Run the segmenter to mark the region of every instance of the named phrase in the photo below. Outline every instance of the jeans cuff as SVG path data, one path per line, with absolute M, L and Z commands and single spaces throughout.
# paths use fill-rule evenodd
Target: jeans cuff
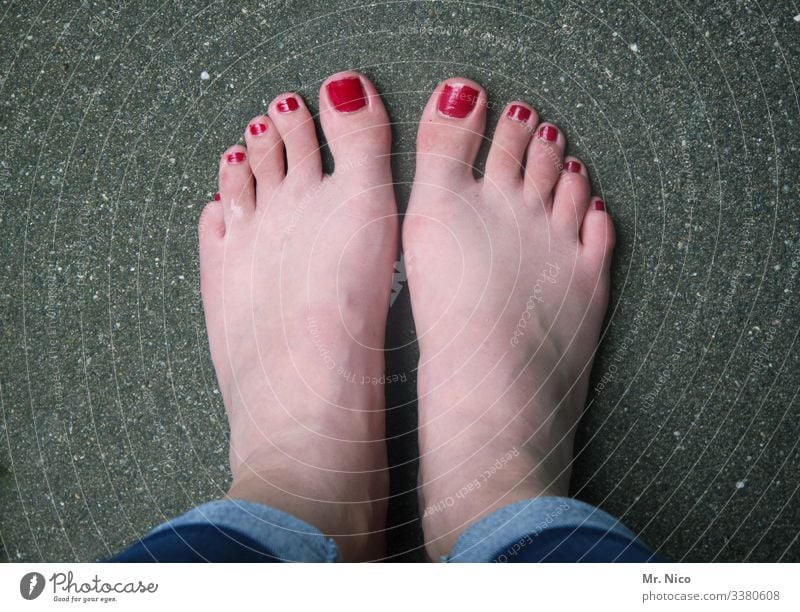
M 549 530 L 569 530 L 574 531 L 588 529 L 595 533 L 605 533 L 627 540 L 639 547 L 646 548 L 629 529 L 618 520 L 600 509 L 572 498 L 543 496 L 513 503 L 498 510 L 467 528 L 458 538 L 451 553 L 442 560 L 449 562 L 473 562 L 506 561 L 525 546 L 534 543 L 533 538 Z
M 339 560 L 338 548 L 333 540 L 324 536 L 318 529 L 295 517 L 272 507 L 248 501 L 235 499 L 226 499 L 205 503 L 178 517 L 167 522 L 154 529 L 149 535 L 156 535 L 173 528 L 191 526 L 203 526 L 239 532 L 254 540 L 278 559 L 285 562 L 335 562 Z

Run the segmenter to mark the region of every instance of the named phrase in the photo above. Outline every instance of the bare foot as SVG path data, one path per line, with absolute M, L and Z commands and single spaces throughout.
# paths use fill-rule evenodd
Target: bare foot
M 418 134 L 416 176 L 403 230 L 407 275 L 421 352 L 418 376 L 423 525 L 428 553 L 435 559 L 447 554 L 465 527 L 504 505 L 541 495 L 567 495 L 575 429 L 585 403 L 589 375 L 608 299 L 610 262 L 615 230 L 602 202 L 591 194 L 586 166 L 574 158 L 564 158 L 565 137 L 553 124 L 540 124 L 533 108 L 518 101 L 507 106 L 496 128 L 483 180 L 473 178 L 473 164 L 483 137 L 487 98 L 480 85 L 465 79 L 451 79 L 439 85 L 425 108 Z
M 220 201 L 207 204 L 200 219 L 201 288 L 212 356 L 230 423 L 233 482 L 228 496 L 264 503 L 295 515 L 335 538 L 345 561 L 375 559 L 382 555 L 388 481 L 384 435 L 384 392 L 379 380 L 384 370 L 383 346 L 394 259 L 397 253 L 397 222 L 389 159 L 391 133 L 386 113 L 375 87 L 363 76 L 349 71 L 329 77 L 320 91 L 320 120 L 336 164 L 333 175 L 323 175 L 313 120 L 300 96 L 290 93 L 277 96 L 269 106 L 269 116 L 254 117 L 244 133 L 247 146 L 232 146 L 221 157 L 219 175 Z

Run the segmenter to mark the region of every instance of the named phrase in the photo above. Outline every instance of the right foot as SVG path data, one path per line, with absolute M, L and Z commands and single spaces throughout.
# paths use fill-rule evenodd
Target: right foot
M 383 346 L 393 267 L 397 252 L 397 220 L 389 161 L 391 135 L 387 115 L 374 86 L 363 76 L 353 72 L 334 75 L 320 89 L 320 119 L 336 165 L 332 176 L 323 175 L 313 119 L 298 94 L 281 94 L 269 106 L 270 115 L 253 118 L 245 134 L 247 147 L 231 146 L 220 159 L 219 200 L 206 205 L 199 226 L 201 288 L 212 357 L 231 427 L 230 460 L 234 480 L 228 496 L 264 503 L 293 514 L 335 538 L 344 560 L 370 560 L 382 556 L 388 481 L 384 438 L 383 387 L 377 383 L 384 371 Z
M 406 267 L 420 349 L 418 379 L 420 456 L 425 540 L 429 555 L 436 560 L 450 551 L 460 533 L 470 524 L 511 503 L 543 495 L 567 495 L 575 429 L 585 403 L 589 375 L 609 294 L 609 267 L 614 241 L 614 227 L 599 198 L 591 197 L 586 167 L 574 158 L 564 159 L 565 136 L 552 124 L 539 124 L 536 112 L 524 103 L 509 104 L 498 123 L 482 181 L 473 178 L 473 165 L 483 137 L 487 99 L 482 87 L 465 79 L 451 79 L 437 87 L 424 112 L 418 133 L 416 177 L 402 232 Z

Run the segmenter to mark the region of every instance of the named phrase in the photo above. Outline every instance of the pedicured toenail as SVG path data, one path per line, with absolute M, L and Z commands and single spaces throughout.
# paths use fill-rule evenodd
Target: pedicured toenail
M 260 123 L 253 123 L 255 124 L 250 124 L 249 129 L 250 133 L 255 136 L 258 136 L 265 133 L 268 128 L 266 124 Z
M 276 103 L 276 108 L 278 112 L 283 113 L 287 113 L 295 111 L 299 107 L 299 103 L 297 101 L 294 97 L 288 97 L 281 100 Z
M 605 206 L 604 201 L 600 200 L 595 200 L 593 205 L 595 210 L 601 211 L 605 211 Z
M 465 118 L 474 108 L 478 99 L 479 91 L 467 85 L 461 84 L 446 84 L 440 94 L 438 102 L 438 109 L 440 113 L 448 117 L 457 118 Z
M 347 77 L 328 83 L 326 87 L 329 99 L 337 111 L 345 113 L 356 111 L 366 106 L 367 102 L 366 95 L 360 80 L 358 77 Z
M 219 192 L 217 192 L 216 194 L 215 192 L 214 199 L 215 201 L 219 201 L 221 200 L 221 196 Z
M 570 160 L 564 164 L 564 171 L 572 173 L 580 173 L 582 168 L 581 163 L 573 160 Z
M 519 105 L 512 105 L 507 112 L 507 117 L 515 121 L 523 123 L 527 122 L 531 115 L 531 110 L 523 106 Z
M 542 126 L 539 131 L 538 134 L 541 139 L 551 142 L 555 142 L 558 138 L 558 131 L 555 127 L 551 126 Z
M 230 164 L 236 164 L 243 163 L 246 157 L 245 152 L 235 152 L 227 155 L 227 162 Z

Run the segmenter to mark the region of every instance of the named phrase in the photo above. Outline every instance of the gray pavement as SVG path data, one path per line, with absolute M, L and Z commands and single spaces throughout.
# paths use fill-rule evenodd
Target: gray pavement
M 789 2 L 383 2 L 158 2 L 150 0 L 4 2 L 0 10 L 0 557 L 13 561 L 91 560 L 111 554 L 162 520 L 223 493 L 228 482 L 226 420 L 207 349 L 199 294 L 195 224 L 201 206 L 215 190 L 216 158 L 222 149 L 240 138 L 246 121 L 280 91 L 297 90 L 316 108 L 318 85 L 329 73 L 349 68 L 361 69 L 382 91 L 394 124 L 396 192 L 404 207 L 412 177 L 415 122 L 430 91 L 441 78 L 461 74 L 481 82 L 498 105 L 515 97 L 527 100 L 566 131 L 572 152 L 584 159 L 616 222 L 620 239 L 614 263 L 613 297 L 581 432 L 573 487 L 576 495 L 615 514 L 666 555 L 685 561 L 800 561 L 800 414 L 798 362 L 800 236 L 798 99 L 800 10 Z M 421 560 L 416 504 L 414 345 L 387 352 L 388 372 L 410 372 L 409 385 L 389 390 L 392 473 L 389 550 L 399 560 Z M 407 289 L 402 290 L 390 313 L 389 348 L 414 340 Z

